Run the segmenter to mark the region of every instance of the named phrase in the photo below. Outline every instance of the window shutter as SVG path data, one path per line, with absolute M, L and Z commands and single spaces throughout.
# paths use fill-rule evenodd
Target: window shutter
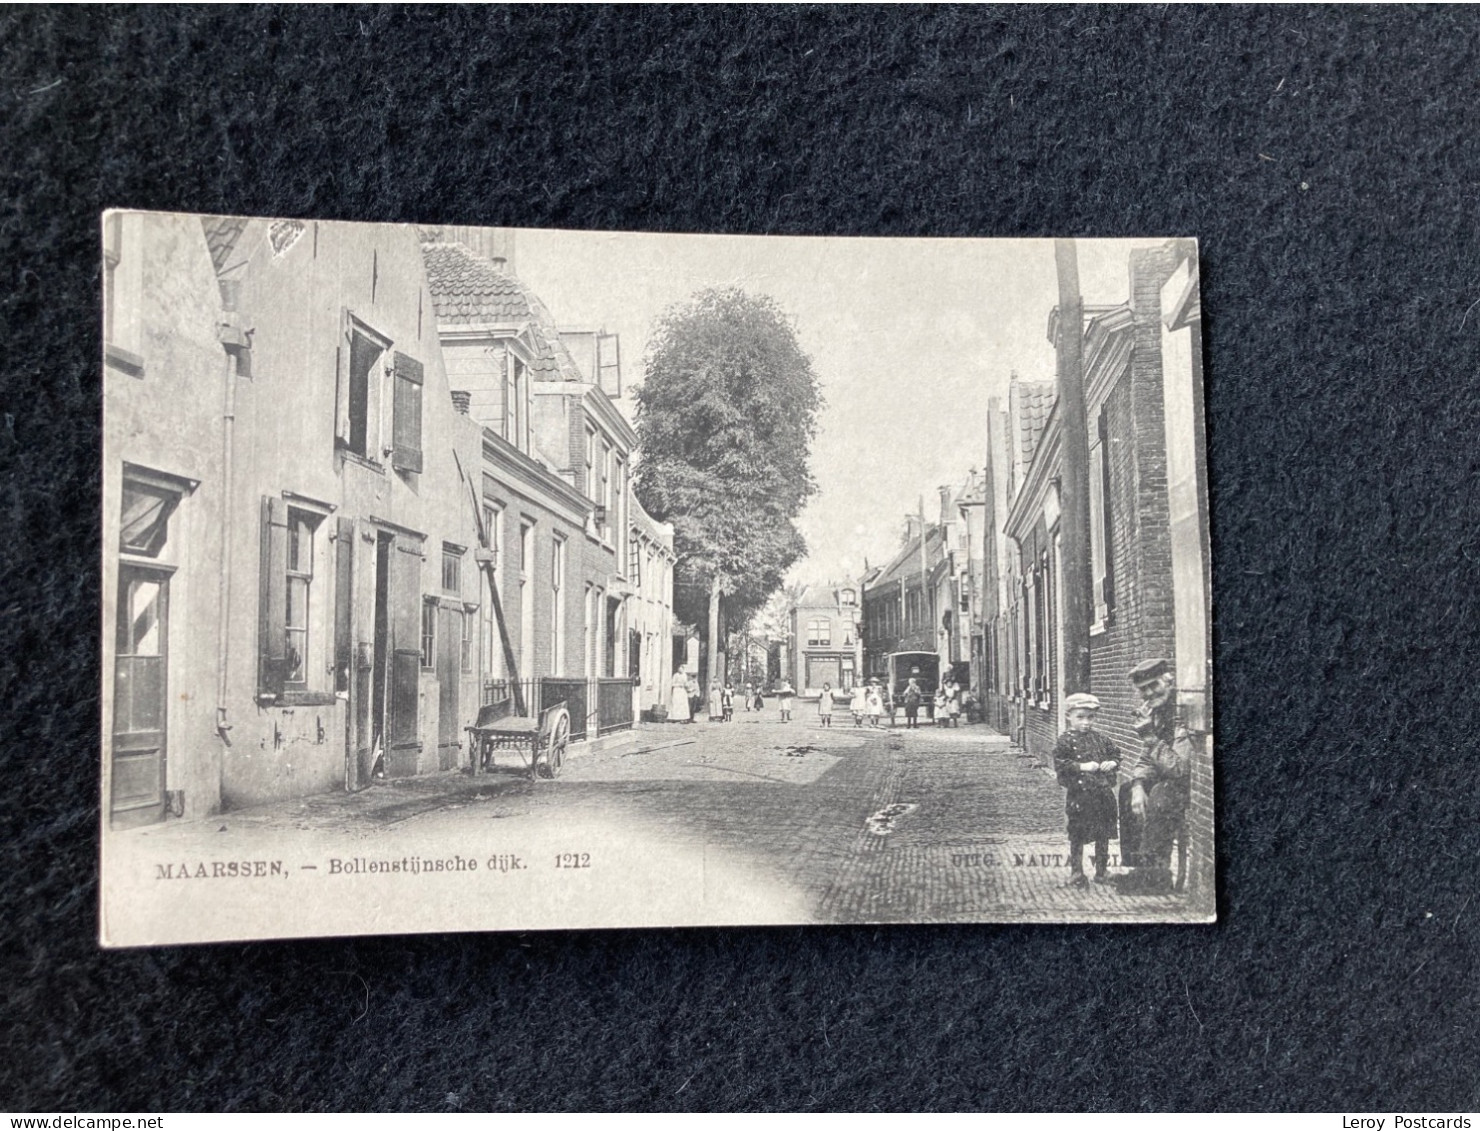
M 506 345 L 502 355 L 502 423 L 500 434 L 514 444 L 518 446 L 518 438 L 511 435 L 511 415 L 512 401 L 514 394 L 513 386 L 512 361 Z
M 351 431 L 350 398 L 351 336 L 350 314 L 346 308 L 342 308 L 336 355 L 336 406 L 335 439 L 338 446 L 345 447 L 349 446 Z
M 421 472 L 423 468 L 422 445 L 422 401 L 424 378 L 424 369 L 421 363 L 397 351 L 394 355 L 394 414 L 392 466 L 399 471 Z
M 1107 610 L 1113 611 L 1115 607 L 1115 576 L 1114 559 L 1115 545 L 1113 533 L 1114 516 L 1108 420 L 1102 410 L 1098 423 L 1101 458 L 1098 467 L 1091 468 L 1091 474 L 1099 476 L 1100 480 L 1102 536 L 1104 570 L 1100 597 Z
M 281 497 L 263 496 L 261 512 L 261 545 L 259 623 L 259 697 L 275 699 L 283 692 L 287 665 L 285 632 L 287 588 L 286 578 L 287 558 L 287 504 Z
M 397 536 L 392 558 L 389 582 L 393 648 L 398 651 L 409 651 L 420 655 L 420 628 L 421 596 L 420 573 L 422 562 L 422 547 L 420 541 L 407 536 Z
M 597 383 L 601 389 L 614 398 L 620 398 L 622 394 L 620 353 L 620 340 L 617 334 L 602 334 L 597 336 L 596 344 L 598 377 Z
M 386 769 L 388 776 L 397 777 L 415 773 L 417 766 L 417 754 L 421 748 L 418 713 L 419 700 L 420 652 L 398 650 L 393 653 L 391 678 L 390 727 L 390 738 Z
M 353 651 L 353 620 L 352 616 L 353 558 L 355 535 L 354 520 L 340 517 L 337 521 L 336 554 L 334 658 L 334 687 L 337 692 L 349 692 Z

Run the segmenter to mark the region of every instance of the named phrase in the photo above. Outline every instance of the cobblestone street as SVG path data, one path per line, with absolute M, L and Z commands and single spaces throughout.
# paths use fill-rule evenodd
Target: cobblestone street
M 737 715 L 734 723 L 648 730 L 640 744 L 576 761 L 562 779 L 560 792 L 534 790 L 538 805 L 630 807 L 634 816 L 670 824 L 690 835 L 701 832 L 709 849 L 742 858 L 805 896 L 817 919 L 834 922 L 965 921 L 982 919 L 1167 918 L 1181 901 L 1177 896 L 1125 896 L 1106 883 L 1079 890 L 1068 886 L 1062 791 L 1050 771 L 986 727 L 858 730 L 842 715 L 826 730 L 807 718 L 784 724 L 768 713 Z
M 140 830 L 134 844 L 169 859 L 199 859 L 207 851 L 254 859 L 266 855 L 306 860 L 365 853 L 519 850 L 542 862 L 564 849 L 592 852 L 589 872 L 530 872 L 508 897 L 564 903 L 594 900 L 620 921 L 791 922 L 1165 920 L 1178 917 L 1182 896 L 1123 895 L 1111 884 L 1069 887 L 1062 792 L 1047 768 L 984 726 L 947 729 L 855 728 L 844 714 L 827 730 L 809 716 L 783 724 L 772 712 L 738 714 L 732 724 L 649 725 L 607 749 L 573 754 L 558 780 L 531 782 L 508 753 L 491 774 L 456 772 L 386 783 L 354 795 L 328 795 Z

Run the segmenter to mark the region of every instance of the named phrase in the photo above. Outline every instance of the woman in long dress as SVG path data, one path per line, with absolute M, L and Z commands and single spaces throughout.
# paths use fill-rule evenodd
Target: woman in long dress
M 670 702 L 669 722 L 692 722 L 692 717 L 688 693 L 688 688 L 685 672 L 681 669 L 674 673 Z

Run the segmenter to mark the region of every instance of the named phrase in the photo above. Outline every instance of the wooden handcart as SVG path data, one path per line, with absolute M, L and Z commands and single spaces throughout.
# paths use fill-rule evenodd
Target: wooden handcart
M 508 700 L 481 707 L 475 725 L 465 728 L 469 738 L 471 771 L 474 775 L 492 770 L 496 751 L 509 750 L 517 752 L 532 778 L 556 778 L 562 769 L 570 738 L 570 717 L 565 701 L 559 702 L 545 709 L 536 717 L 510 716 L 512 705 Z

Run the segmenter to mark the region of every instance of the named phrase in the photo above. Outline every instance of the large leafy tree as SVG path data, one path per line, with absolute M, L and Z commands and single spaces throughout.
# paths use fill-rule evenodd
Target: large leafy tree
M 655 518 L 674 523 L 678 566 L 675 576 L 675 609 L 680 618 L 702 625 L 711 684 L 717 678 L 716 641 L 748 621 L 780 585 L 787 570 L 807 552 L 794 521 L 815 488 L 808 464 L 821 398 L 811 360 L 801 348 L 789 319 L 773 299 L 728 288 L 705 290 L 661 317 L 648 350 L 645 381 L 638 391 L 637 428 L 643 455 L 635 483 L 640 501 Z

